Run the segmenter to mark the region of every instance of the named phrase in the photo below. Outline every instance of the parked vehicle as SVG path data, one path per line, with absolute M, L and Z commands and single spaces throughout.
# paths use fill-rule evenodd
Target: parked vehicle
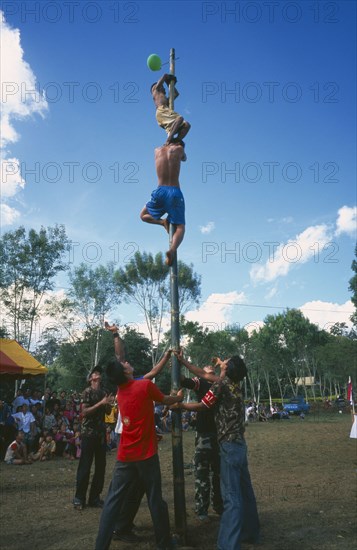
M 290 414 L 295 414 L 308 413 L 310 409 L 310 404 L 306 403 L 305 399 L 301 396 L 296 396 L 291 399 L 288 403 L 284 404 L 283 409 Z

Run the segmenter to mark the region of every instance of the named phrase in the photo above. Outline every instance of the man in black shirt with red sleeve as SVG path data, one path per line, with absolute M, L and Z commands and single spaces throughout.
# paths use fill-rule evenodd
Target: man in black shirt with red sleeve
M 195 511 L 201 521 L 208 520 L 208 511 L 211 499 L 213 510 L 218 514 L 222 513 L 223 507 L 220 489 L 220 470 L 219 447 L 217 440 L 217 433 L 213 410 L 197 411 L 196 424 L 195 449 L 194 461 L 195 483 Z M 193 390 L 196 394 L 198 400 L 200 401 L 211 387 L 212 383 L 202 377 L 196 376 L 193 378 L 182 378 L 181 383 L 182 387 Z M 202 373 L 210 373 L 215 376 L 215 369 L 211 366 L 207 366 L 202 369 Z M 186 366 L 188 362 L 184 360 L 181 355 L 181 362 Z

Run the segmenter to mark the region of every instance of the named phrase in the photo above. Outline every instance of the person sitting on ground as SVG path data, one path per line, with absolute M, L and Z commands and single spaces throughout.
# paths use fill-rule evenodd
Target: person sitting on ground
M 74 455 L 73 451 L 71 455 L 70 451 L 71 449 L 71 442 L 74 446 L 74 439 L 73 441 L 74 433 L 70 430 L 69 430 L 66 424 L 62 423 L 58 432 L 55 437 L 56 447 L 56 455 L 61 457 L 68 458 Z M 74 447 L 73 450 L 74 451 Z
M 44 421 L 44 426 L 43 424 L 44 429 L 49 430 L 53 429 L 57 424 L 56 419 L 52 412 L 49 408 L 46 408 L 45 412 Z
M 50 460 L 55 458 L 56 450 L 56 443 L 53 439 L 53 435 L 48 432 L 42 440 L 38 451 L 30 456 L 34 461 L 43 461 Z
M 34 417 L 32 413 L 28 409 L 28 404 L 24 403 L 21 411 L 12 415 L 17 425 L 18 429 L 23 431 L 25 434 L 24 441 L 30 452 L 33 450 L 33 446 L 35 442 L 35 438 L 37 434 L 36 427 L 36 422 Z
M 8 446 L 7 450 L 5 455 L 4 462 L 9 465 L 18 465 L 31 464 L 32 462 L 28 457 L 27 452 L 27 448 L 24 442 L 25 434 L 23 430 L 18 430 L 15 440 Z
M 183 195 L 180 187 L 179 178 L 181 162 L 184 160 L 184 149 L 181 143 L 174 143 L 168 146 L 162 146 L 155 149 L 155 162 L 158 181 L 158 187 L 152 192 L 150 201 L 145 205 L 140 214 L 142 221 L 163 226 L 168 233 L 170 224 L 174 224 L 175 228 L 170 247 L 166 254 L 166 264 L 171 266 L 177 249 L 183 240 L 185 232 L 185 204 Z M 167 218 L 161 217 L 167 212 Z
M 156 108 L 156 119 L 160 127 L 162 127 L 168 134 L 165 145 L 169 145 L 172 141 L 175 135 L 177 134 L 177 139 L 182 140 L 187 134 L 191 126 L 183 117 L 169 107 L 169 100 L 166 94 L 164 83 L 168 86 L 171 81 L 177 82 L 175 75 L 164 74 L 158 81 L 151 86 L 151 92 Z M 179 94 L 175 86 L 174 91 L 174 99 L 178 98 Z

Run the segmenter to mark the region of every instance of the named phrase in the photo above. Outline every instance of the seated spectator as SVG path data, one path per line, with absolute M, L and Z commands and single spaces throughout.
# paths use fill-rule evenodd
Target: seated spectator
M 37 460 L 44 461 L 52 459 L 55 457 L 56 445 L 55 441 L 53 440 L 53 436 L 48 432 L 45 437 L 40 439 L 42 439 L 39 450 L 34 454 L 29 456 L 35 461 Z
M 57 425 L 60 427 L 60 424 L 58 423 L 60 419 L 60 407 L 58 403 L 53 404 L 52 413 L 53 414 L 56 420 Z M 49 406 L 50 410 L 52 409 Z
M 246 416 L 248 421 L 254 421 L 256 418 L 256 407 L 255 403 L 251 401 L 248 404 L 246 412 Z
M 9 464 L 18 465 L 31 464 L 32 462 L 27 455 L 27 448 L 24 442 L 25 434 L 23 430 L 18 430 L 15 440 L 8 446 L 5 456 L 4 461 L 6 464 L 11 465 Z
M 81 401 L 80 396 L 78 396 L 77 392 L 73 392 L 72 396 L 73 406 L 74 409 L 78 416 L 80 413 L 80 405 Z
M 63 412 L 63 416 L 68 420 L 70 426 L 72 426 L 74 421 L 75 416 L 75 412 L 73 402 L 70 400 L 66 400 L 65 408 Z
M 189 428 L 189 424 L 190 416 L 189 411 L 184 411 L 182 415 L 182 429 L 183 431 L 187 431 Z
M 43 428 L 47 430 L 51 430 L 57 425 L 55 416 L 53 414 L 50 410 L 49 408 L 46 408 L 44 419 Z
M 18 430 L 22 430 L 25 434 L 24 441 L 30 453 L 33 449 L 33 447 L 37 433 L 36 432 L 36 422 L 34 417 L 32 413 L 28 409 L 28 405 L 24 404 L 21 411 L 12 415 L 17 425 Z
M 61 403 L 57 396 L 57 392 L 53 391 L 49 399 L 46 404 L 49 409 L 53 411 L 55 410 L 55 406 L 57 406 L 56 410 L 58 411 L 60 409 Z
M 268 420 L 268 418 L 265 407 L 262 405 L 261 405 L 258 410 L 258 420 L 261 422 L 267 422 Z
M 60 428 L 62 424 L 64 424 L 68 427 L 66 428 L 70 428 L 70 423 L 68 419 L 64 414 L 64 411 L 60 409 L 58 412 L 57 423 L 57 424 Z
M 74 453 L 71 454 L 69 451 L 71 450 L 70 445 L 74 445 L 74 441 L 75 440 L 71 441 L 74 436 L 73 432 L 68 429 L 65 423 L 63 423 L 58 431 L 54 437 L 56 444 L 56 456 L 60 456 L 66 458 L 70 458 Z
M 67 402 L 66 393 L 63 389 L 60 393 L 59 399 L 60 401 L 60 407 L 63 411 L 65 407 Z

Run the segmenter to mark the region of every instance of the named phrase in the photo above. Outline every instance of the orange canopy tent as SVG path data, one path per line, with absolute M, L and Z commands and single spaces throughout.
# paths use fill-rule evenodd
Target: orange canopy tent
M 28 352 L 15 340 L 0 338 L 0 379 L 4 380 L 5 379 L 24 379 L 38 375 L 44 375 L 48 373 L 48 369 L 45 367 Z

